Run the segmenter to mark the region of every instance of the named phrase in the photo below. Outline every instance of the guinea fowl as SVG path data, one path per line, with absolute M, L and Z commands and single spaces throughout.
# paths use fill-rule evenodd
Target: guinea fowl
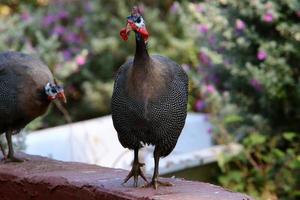
M 147 183 L 145 187 L 153 186 L 156 189 L 159 185 L 170 186 L 173 184 L 166 182 L 162 182 L 158 180 L 159 162 L 160 157 L 164 157 L 170 154 L 174 148 L 185 123 L 187 111 L 188 85 L 188 77 L 182 68 L 177 64 L 168 58 L 157 55 L 149 56 L 147 49 L 147 45 L 148 33 L 146 29 L 144 20 L 139 12 L 137 7 L 134 7 L 131 15 L 127 19 L 127 27 L 121 30 L 120 35 L 126 41 L 131 30 L 135 31 L 136 47 L 135 56 L 120 67 L 116 76 L 112 98 L 112 117 L 114 126 L 118 134 L 119 140 L 123 147 L 134 150 L 134 159 L 131 171 L 125 179 L 124 184 L 132 177 L 134 177 L 134 186 L 137 188 L 138 176 L 141 176 Z M 148 182 L 141 169 L 144 164 L 139 162 L 138 155 L 138 150 L 145 144 L 151 144 L 155 146 L 154 153 L 154 158 L 155 166 L 152 181 Z
M 17 162 L 21 162 L 22 160 L 15 157 L 12 142 L 12 135 L 16 134 L 30 122 L 37 117 L 45 113 L 51 101 L 55 99 L 59 99 L 66 103 L 64 92 L 62 87 L 57 85 L 48 67 L 37 58 L 18 52 L 5 52 L 0 54 L 0 130 L 0 134 L 5 133 L 8 145 L 8 153 L 7 157 L 4 155 L 6 161 Z

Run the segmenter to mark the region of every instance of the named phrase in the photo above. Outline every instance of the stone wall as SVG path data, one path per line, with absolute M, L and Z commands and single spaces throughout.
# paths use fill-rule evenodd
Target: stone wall
M 171 187 L 161 187 L 156 190 L 149 188 L 136 188 L 132 187 L 132 181 L 122 186 L 122 182 L 128 171 L 117 169 L 106 168 L 98 166 L 79 163 L 58 161 L 38 156 L 34 156 L 23 154 L 18 154 L 18 156 L 27 159 L 24 163 L 0 163 L 0 200 L 21 200 L 25 199 L 40 200 L 56 199 L 54 200 L 74 200 L 78 199 L 83 200 L 91 200 L 96 199 L 107 200 L 112 199 L 116 200 L 127 199 L 144 199 L 175 200 L 253 200 L 252 198 L 244 194 L 232 192 L 221 187 L 210 184 L 173 178 L 161 178 L 171 182 L 175 185 Z M 149 181 L 152 175 L 147 175 Z M 140 185 L 144 184 L 140 178 Z

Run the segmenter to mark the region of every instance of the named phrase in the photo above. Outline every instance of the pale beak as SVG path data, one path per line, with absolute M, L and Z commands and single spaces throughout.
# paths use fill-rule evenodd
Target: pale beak
M 67 100 L 63 91 L 61 93 L 60 91 L 57 95 L 57 97 L 61 102 L 66 103 L 67 103 Z

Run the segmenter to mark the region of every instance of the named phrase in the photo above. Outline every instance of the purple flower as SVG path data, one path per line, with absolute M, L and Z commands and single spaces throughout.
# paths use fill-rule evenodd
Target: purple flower
M 235 23 L 235 26 L 236 30 L 243 31 L 246 27 L 245 23 L 243 21 L 239 19 L 237 19 Z
M 93 6 L 91 2 L 89 1 L 85 1 L 84 6 L 84 8 L 86 12 L 89 12 L 93 11 Z
M 266 12 L 268 13 L 265 13 L 263 17 L 263 21 L 269 23 L 273 22 L 274 18 L 273 14 L 270 12 Z
M 85 22 L 83 17 L 79 17 L 75 19 L 75 26 L 78 27 L 82 27 L 84 25 L 84 21 Z
M 174 2 L 171 7 L 170 10 L 172 13 L 177 13 L 180 7 L 179 3 L 178 2 Z
M 210 45 L 215 45 L 217 40 L 216 41 L 216 36 L 215 35 L 211 35 L 208 37 L 208 41 Z
M 66 42 L 73 43 L 80 43 L 80 39 L 78 35 L 77 34 L 73 32 L 70 32 L 64 35 L 64 39 Z
M 262 92 L 263 87 L 259 81 L 255 79 L 251 79 L 249 82 L 250 84 L 255 90 L 260 92 L 261 90 Z
M 257 54 L 257 59 L 261 61 L 264 61 L 267 57 L 268 56 L 266 52 L 263 50 L 259 50 Z
M 220 77 L 219 79 L 218 75 L 214 74 L 210 76 L 212 77 L 210 78 L 212 82 L 216 84 L 217 86 L 220 82 Z
M 55 26 L 55 27 L 52 33 L 52 34 L 57 35 L 59 36 L 64 34 L 65 30 L 65 28 L 59 25 Z
M 61 10 L 58 14 L 58 18 L 61 19 L 67 19 L 69 17 L 69 13 L 67 11 L 63 10 Z
M 44 17 L 43 17 L 42 21 L 42 25 L 45 27 L 47 27 L 53 23 L 57 20 L 57 17 L 54 15 L 48 15 Z
M 72 55 L 70 51 L 68 50 L 64 50 L 63 53 L 64 59 L 67 61 L 71 59 Z
M 207 131 L 208 134 L 210 134 L 214 131 L 213 130 L 212 128 L 208 128 Z
M 204 52 L 200 52 L 199 54 L 199 58 L 201 62 L 205 65 L 209 65 L 211 61 L 210 60 L 209 56 L 205 53 Z
M 195 110 L 198 111 L 203 111 L 205 107 L 205 102 L 199 99 L 198 99 L 195 104 Z
M 22 22 L 23 21 L 28 21 L 31 17 L 29 12 L 28 11 L 24 11 L 21 15 Z
M 202 24 L 198 25 L 198 28 L 199 32 L 203 33 L 207 33 L 209 29 L 208 27 L 209 26 L 205 24 Z

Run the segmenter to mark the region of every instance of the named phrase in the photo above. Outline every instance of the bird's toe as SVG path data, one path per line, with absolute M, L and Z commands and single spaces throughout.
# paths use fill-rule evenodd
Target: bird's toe
M 143 180 L 147 183 L 148 183 L 147 179 L 144 174 L 142 170 L 141 169 L 142 166 L 144 166 L 144 163 L 134 163 L 131 170 L 127 176 L 124 180 L 123 185 L 132 177 L 134 178 L 133 186 L 136 187 L 138 187 L 138 176 L 141 176 Z

